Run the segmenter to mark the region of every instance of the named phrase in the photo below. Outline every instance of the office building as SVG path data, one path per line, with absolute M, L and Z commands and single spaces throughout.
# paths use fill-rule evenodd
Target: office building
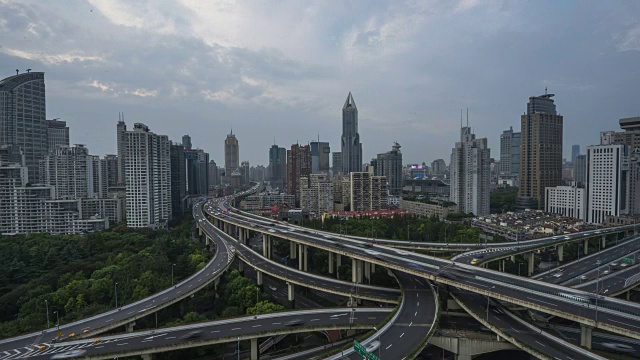
M 241 181 L 241 185 L 245 185 L 250 183 L 250 165 L 248 161 L 242 161 L 240 167 L 240 172 L 242 176 Z
M 503 132 L 500 137 L 500 149 L 499 174 L 502 175 L 507 175 L 518 176 L 520 171 L 520 156 L 521 136 L 521 132 L 514 132 L 512 128 Z
M 363 162 L 362 153 L 362 146 L 358 131 L 358 111 L 351 93 L 349 92 L 348 96 L 344 104 L 342 111 L 342 132 L 341 143 L 342 165 L 342 173 L 346 175 L 353 171 L 357 172 L 361 171 Z
M 604 224 L 608 217 L 618 217 L 629 214 L 629 195 L 630 191 L 629 172 L 629 149 L 627 145 L 605 143 L 587 147 L 587 177 L 586 181 L 587 197 L 586 221 L 591 224 Z
M 574 181 L 578 187 L 584 188 L 586 186 L 587 168 L 587 160 L 586 155 L 579 155 L 574 158 L 573 163 L 573 177 Z
M 45 185 L 53 187 L 55 192 L 52 198 L 61 200 L 95 197 L 93 193 L 93 157 L 88 153 L 88 149 L 83 145 L 76 145 L 72 147 L 66 146 L 60 146 L 46 156 L 42 162 L 40 172 L 43 176 L 43 181 Z
M 318 141 L 316 142 L 311 142 L 310 144 L 312 160 L 312 173 L 316 174 L 319 173 L 328 173 L 330 169 L 329 163 L 330 147 L 328 142 L 322 142 Z
M 151 227 L 155 228 L 166 227 L 171 217 L 171 177 L 170 144 L 167 136 L 154 134 L 147 126 L 141 123 L 135 123 L 133 130 L 125 132 L 126 151 L 125 155 L 126 161 L 126 210 L 127 226 L 132 227 Z
M 487 145 L 487 138 L 476 139 L 474 134 L 471 133 L 471 128 L 467 126 L 461 129 L 461 141 L 456 143 L 452 151 L 450 166 L 449 170 L 450 174 L 450 201 L 457 204 L 459 212 L 467 213 L 472 213 L 477 216 L 489 215 L 490 177 L 490 150 Z
M 92 198 L 80 199 L 80 210 L 82 219 L 91 219 L 91 217 L 95 217 L 108 220 L 110 227 L 116 224 L 123 223 L 126 219 L 126 197 L 121 197 L 115 196 L 108 198 Z
M 125 168 L 126 160 L 125 162 L 126 150 L 127 147 L 126 142 L 126 137 L 125 135 L 127 131 L 126 123 L 124 121 L 124 115 L 119 112 L 119 120 L 117 124 L 117 157 L 119 165 L 118 170 L 118 186 L 124 186 L 126 182 Z
M 249 171 L 250 175 L 249 174 L 250 181 L 260 182 L 264 182 L 267 178 L 266 174 L 268 173 L 266 168 L 262 165 L 257 165 L 259 166 L 252 166 Z
M 69 146 L 69 129 L 66 125 L 66 121 L 60 121 L 56 119 L 52 120 L 46 120 L 47 130 L 47 134 L 48 152 L 54 151 L 57 146 Z
M 219 185 L 220 181 L 220 176 L 218 171 L 218 167 L 215 161 L 214 160 L 210 160 L 208 169 L 209 173 L 209 188 Z
M 395 141 L 391 151 L 377 155 L 377 158 L 375 162 L 374 175 L 387 177 L 388 185 L 388 190 L 391 195 L 401 195 L 402 191 L 403 181 L 402 154 L 400 150 L 401 146 Z
M 287 194 L 295 195 L 298 200 L 301 193 L 299 193 L 300 187 L 300 177 L 311 175 L 311 154 L 309 145 L 301 146 L 298 144 L 293 144 L 290 150 L 287 150 Z
M 572 158 L 571 156 L 572 162 L 575 161 L 576 157 L 580 155 L 581 155 L 580 150 L 580 145 L 576 144 L 572 145 Z
M 185 150 L 191 150 L 192 148 L 192 144 L 190 135 L 183 135 L 182 138 L 182 146 L 183 146 Z
M 518 209 L 544 209 L 545 188 L 559 186 L 562 181 L 563 116 L 557 114 L 556 107 L 552 98 L 554 94 L 545 94 L 540 96 L 529 97 L 526 114 L 521 116 L 521 159 L 518 196 L 516 200 Z
M 269 152 L 269 172 L 270 170 L 269 178 L 272 189 L 285 189 L 285 186 L 287 174 L 287 152 L 285 148 L 281 148 L 274 144 L 270 147 Z
M 46 116 L 45 91 L 44 72 L 29 72 L 19 74 L 0 80 L 0 145 L 18 145 L 22 150 L 29 173 L 29 183 L 40 183 L 39 164 L 44 158 L 48 151 Z
M 556 187 L 547 187 L 545 190 L 545 212 L 556 214 L 566 217 L 574 218 L 586 221 L 586 189 L 573 186 L 558 186 Z
M 342 153 L 340 152 L 333 152 L 332 155 L 332 168 L 333 174 L 334 176 L 342 173 L 343 168 L 342 163 Z
M 438 160 L 434 160 L 431 164 L 431 174 L 436 175 L 441 175 L 445 173 L 446 171 L 446 164 L 444 160 L 442 159 L 436 159 Z
M 209 158 L 209 154 L 200 149 L 186 149 L 185 147 L 184 153 L 186 166 L 185 164 L 187 188 L 187 195 L 208 195 L 209 177 L 208 170 Z
M 225 140 L 225 176 L 230 177 L 234 170 L 238 169 L 240 165 L 239 158 L 239 144 L 238 140 L 232 131 L 227 136 Z
M 387 208 L 388 198 L 387 179 L 382 176 L 374 176 L 366 172 L 351 172 L 349 175 L 349 201 L 350 211 L 359 211 L 378 210 Z
M 186 163 L 185 156 L 185 150 L 183 144 L 170 143 L 170 166 L 171 172 L 170 176 L 171 180 L 171 210 L 172 218 L 180 217 L 184 215 L 186 207 L 187 185 Z

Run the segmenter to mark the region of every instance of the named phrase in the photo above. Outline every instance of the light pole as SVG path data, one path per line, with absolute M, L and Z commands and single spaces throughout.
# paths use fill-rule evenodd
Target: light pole
M 445 244 L 447 244 L 447 229 L 449 224 L 447 222 L 445 225 L 445 232 L 444 230 L 445 234 Z
M 47 327 L 48 330 L 50 326 L 49 315 L 48 304 L 48 300 L 45 299 L 46 311 Z
M 237 340 L 237 359 L 240 360 L 240 337 L 238 337 Z
M 118 283 L 117 281 L 114 286 L 115 292 L 114 290 L 115 294 L 115 306 L 117 309 L 118 305 L 117 288 Z
M 410 239 L 410 231 L 409 224 L 407 224 L 407 240 L 409 243 Z
M 56 318 L 57 334 L 57 338 L 61 337 L 60 336 L 60 328 L 59 315 L 58 311 L 54 311 L 55 315 L 56 313 Z
M 601 261 L 599 260 L 597 260 L 597 267 L 598 265 L 597 272 L 596 289 L 595 312 L 595 319 L 596 325 L 597 327 L 598 317 L 598 308 L 599 288 L 600 268 Z
M 177 264 L 172 264 L 171 267 L 171 277 L 172 287 L 174 284 L 174 266 Z

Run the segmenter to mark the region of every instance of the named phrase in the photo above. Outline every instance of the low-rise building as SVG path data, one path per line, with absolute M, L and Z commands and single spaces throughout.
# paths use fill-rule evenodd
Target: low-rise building
M 446 218 L 451 213 L 455 213 L 457 209 L 456 204 L 449 202 L 436 202 L 425 200 L 415 200 L 413 201 L 402 198 L 400 200 L 400 209 L 421 216 L 430 217 L 435 216 L 442 220 Z

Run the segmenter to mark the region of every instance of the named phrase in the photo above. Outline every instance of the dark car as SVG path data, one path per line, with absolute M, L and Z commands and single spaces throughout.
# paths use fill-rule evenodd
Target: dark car
M 190 331 L 190 332 L 182 336 L 181 339 L 196 339 L 201 337 L 203 333 L 202 331 L 198 330 L 193 330 L 195 331 Z
M 300 326 L 304 324 L 304 322 L 300 319 L 297 319 L 289 321 L 283 324 L 286 326 L 291 327 Z

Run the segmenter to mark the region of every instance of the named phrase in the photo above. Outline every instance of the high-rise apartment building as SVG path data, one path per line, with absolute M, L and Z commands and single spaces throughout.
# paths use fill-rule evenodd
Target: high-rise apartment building
M 66 121 L 60 121 L 56 119 L 52 120 L 46 120 L 47 130 L 47 134 L 48 152 L 52 151 L 58 146 L 69 146 L 69 129 L 66 125 Z
M 170 144 L 171 192 L 171 210 L 172 218 L 175 218 L 183 216 L 185 211 L 185 200 L 187 193 L 187 181 L 185 153 L 185 147 L 181 144 L 170 143 Z
M 250 165 L 248 161 L 242 161 L 240 167 L 240 172 L 242 176 L 241 181 L 241 185 L 245 185 L 250 183 Z
M 545 188 L 559 186 L 562 181 L 563 116 L 557 114 L 556 107 L 552 98 L 554 94 L 545 94 L 540 96 L 530 97 L 527 106 L 527 113 L 521 116 L 521 154 L 519 184 L 519 193 L 516 201 L 519 208 L 526 208 L 545 209 L 544 200 Z
M 387 179 L 383 176 L 374 176 L 367 172 L 351 172 L 349 175 L 349 205 L 351 211 L 361 211 L 378 210 L 387 208 L 388 198 Z
M 59 199 L 76 199 L 93 197 L 93 157 L 88 153 L 88 149 L 83 145 L 76 145 L 72 147 L 66 146 L 60 146 L 46 156 L 42 162 L 40 172 L 43 176 L 43 181 L 45 185 L 54 187 L 55 191 L 54 198 Z
M 218 171 L 218 167 L 215 161 L 214 160 L 210 160 L 208 169 L 209 173 L 209 185 L 210 189 L 211 187 L 219 185 L 220 181 L 220 176 Z
M 48 151 L 46 116 L 45 85 L 43 72 L 29 72 L 19 74 L 0 80 L 0 145 L 18 145 L 22 150 L 29 173 L 29 183 L 37 183 L 41 181 L 39 171 L 39 164 L 44 158 Z
M 126 147 L 127 149 L 126 140 L 126 135 L 127 129 L 126 124 L 124 121 L 124 115 L 121 113 L 119 113 L 119 120 L 117 124 L 117 157 L 119 165 L 118 168 L 118 186 L 125 186 L 126 180 L 126 173 L 125 175 L 126 168 L 125 163 L 126 165 Z
M 300 184 L 300 207 L 307 209 L 316 216 L 320 216 L 324 213 L 333 210 L 333 185 L 327 173 L 319 173 L 301 177 Z
M 311 153 L 309 145 L 301 146 L 298 144 L 293 144 L 290 150 L 287 150 L 287 194 L 295 195 L 298 200 L 301 193 L 299 193 L 300 187 L 300 177 L 311 175 Z
M 472 213 L 477 216 L 489 215 L 490 177 L 490 150 L 488 147 L 486 138 L 476 139 L 474 134 L 471 133 L 471 128 L 467 126 L 461 129 L 461 141 L 457 142 L 452 151 L 450 166 L 449 170 L 450 174 L 450 200 L 458 205 L 458 211 L 465 213 Z
M 108 187 L 111 188 L 118 186 L 118 160 L 117 155 L 107 154 L 104 158 L 106 162 L 107 168 L 107 179 Z
M 384 176 L 388 182 L 388 190 L 391 195 L 402 195 L 403 177 L 402 153 L 400 150 L 401 146 L 395 141 L 391 151 L 377 155 L 374 167 L 374 175 L 379 176 Z
M 630 187 L 629 176 L 629 149 L 627 145 L 605 143 L 587 147 L 587 178 L 586 182 L 587 198 L 586 221 L 592 224 L 604 224 L 609 216 L 616 217 L 629 214 L 629 191 Z
M 436 159 L 438 160 L 434 160 L 431 164 L 431 173 L 435 175 L 440 175 L 445 173 L 446 169 L 446 164 L 444 160 L 442 159 Z
M 135 123 L 133 130 L 125 132 L 126 151 L 125 155 L 126 161 L 126 190 L 127 226 L 132 227 L 166 227 L 171 217 L 171 176 L 170 143 L 167 136 L 154 134 L 147 126 L 141 123 Z
M 580 146 L 579 144 L 576 144 L 572 145 L 572 158 L 571 156 L 572 161 L 575 161 L 576 157 L 580 155 Z
M 316 174 L 319 173 L 328 173 L 330 168 L 329 163 L 330 147 L 328 142 L 322 142 L 318 141 L 316 142 L 311 142 L 310 144 L 312 159 L 312 173 Z
M 108 169 L 106 160 L 94 155 L 95 156 L 90 156 L 89 190 L 89 197 L 102 199 L 107 198 L 108 190 Z
M 333 152 L 332 155 L 332 168 L 333 174 L 334 176 L 340 173 L 342 173 L 343 169 L 342 160 L 342 153 L 340 152 Z
M 357 172 L 361 171 L 363 162 L 362 153 L 362 146 L 358 131 L 358 111 L 351 93 L 349 93 L 342 110 L 342 133 L 341 142 L 342 164 L 342 173 L 346 175 L 353 171 Z
M 502 175 L 512 175 L 516 176 L 519 175 L 520 169 L 520 156 L 521 136 L 521 132 L 514 132 L 512 126 L 509 130 L 503 131 L 500 137 L 500 151 L 499 174 Z
M 239 158 L 239 144 L 238 140 L 232 131 L 227 136 L 225 140 L 225 176 L 230 177 L 234 170 L 238 169 L 240 165 Z

